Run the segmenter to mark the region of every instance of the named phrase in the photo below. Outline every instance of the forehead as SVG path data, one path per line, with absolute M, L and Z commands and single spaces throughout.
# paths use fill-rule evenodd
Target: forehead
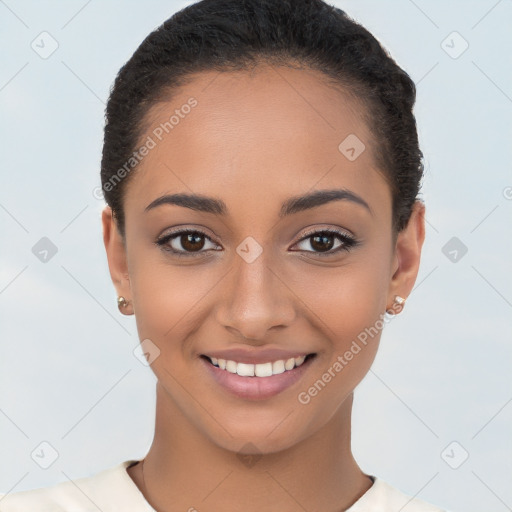
M 347 91 L 329 84 L 322 73 L 312 70 L 262 65 L 252 70 L 223 72 L 211 71 L 198 73 L 189 79 L 187 84 L 174 91 L 171 98 L 152 107 L 145 118 L 146 130 L 140 141 L 142 145 L 150 139 L 151 148 L 137 166 L 125 196 L 126 201 L 143 208 L 158 195 L 174 192 L 191 192 L 222 197 L 229 204 L 230 196 L 240 198 L 240 194 L 260 201 L 283 195 L 301 194 L 312 188 L 342 187 L 356 189 L 359 194 L 374 200 L 389 198 L 389 190 L 376 165 L 374 154 L 376 147 L 366 122 L 367 112 L 363 105 Z

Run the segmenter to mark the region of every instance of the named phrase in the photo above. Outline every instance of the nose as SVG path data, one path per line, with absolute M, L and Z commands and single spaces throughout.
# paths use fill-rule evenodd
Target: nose
M 221 297 L 217 310 L 217 322 L 232 333 L 249 340 L 259 340 L 268 339 L 270 330 L 279 330 L 291 325 L 296 315 L 293 298 L 293 293 L 287 285 L 286 280 L 277 269 L 272 268 L 264 256 L 265 251 L 254 261 L 249 263 L 240 258 L 234 264 L 234 268 L 224 286 L 219 290 Z

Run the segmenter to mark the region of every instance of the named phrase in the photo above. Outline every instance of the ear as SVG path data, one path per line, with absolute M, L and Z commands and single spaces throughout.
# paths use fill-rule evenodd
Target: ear
M 112 210 L 110 206 L 106 206 L 102 212 L 103 238 L 106 251 L 110 275 L 118 296 L 124 297 L 130 303 L 120 311 L 128 315 L 133 313 L 132 297 L 127 263 L 126 250 L 123 238 L 119 232 Z
M 416 280 L 419 268 L 422 248 L 425 236 L 425 206 L 422 201 L 417 200 L 413 206 L 411 215 L 407 225 L 403 230 L 399 232 L 396 239 L 394 260 L 391 279 L 388 294 L 388 305 L 387 310 L 391 309 L 398 313 L 401 311 L 401 307 L 397 307 L 394 303 L 395 296 L 400 296 L 406 299 L 412 290 Z

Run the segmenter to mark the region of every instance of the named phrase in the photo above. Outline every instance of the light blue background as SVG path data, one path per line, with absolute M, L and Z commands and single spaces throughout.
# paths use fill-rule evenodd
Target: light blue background
M 100 218 L 103 203 L 92 195 L 99 182 L 104 104 L 116 73 L 150 31 L 190 1 L 26 1 L 0 0 L 0 110 L 2 148 L 0 202 L 1 250 L 0 284 L 1 342 L 0 375 L 0 492 L 24 490 L 89 475 L 128 459 L 142 457 L 151 445 L 154 423 L 155 376 L 131 353 L 138 342 L 134 319 L 118 314 L 103 247 Z M 427 203 L 427 236 L 417 284 L 402 315 L 385 328 L 377 361 L 355 393 L 353 451 L 362 468 L 407 492 L 456 512 L 500 512 L 512 509 L 511 383 L 512 341 L 512 244 L 511 239 L 512 189 L 511 156 L 512 72 L 509 59 L 512 46 L 512 4 L 510 0 L 453 1 L 399 0 L 389 1 L 350 0 L 334 2 L 373 32 L 418 84 L 417 119 L 426 168 L 422 197 Z M 44 471 L 29 456 L 42 441 L 47 441 L 60 453 L 57 461 Z M 48 59 L 42 59 L 30 46 L 42 31 L 48 31 L 60 46 Z M 58 253 L 45 264 L 35 257 L 31 248 L 45 235 L 57 246 Z M 468 252 L 455 264 L 442 253 L 443 246 L 454 236 L 467 246 Z M 456 461 L 464 449 L 470 457 L 456 470 L 444 460 Z M 451 32 L 457 31 L 470 47 L 456 59 L 444 51 L 459 52 L 465 43 Z M 447 458 L 441 454 L 453 440 L 461 445 Z

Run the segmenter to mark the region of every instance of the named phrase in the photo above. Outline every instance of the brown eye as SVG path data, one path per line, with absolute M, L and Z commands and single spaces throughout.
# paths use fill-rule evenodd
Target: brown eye
M 319 256 L 329 256 L 334 255 L 342 251 L 348 251 L 360 243 L 356 239 L 344 232 L 336 230 L 318 230 L 306 234 L 301 240 L 299 244 L 309 245 L 312 249 L 305 248 L 299 249 L 307 252 L 311 252 Z M 338 245 L 336 245 L 336 241 L 339 241 Z
M 200 231 L 194 230 L 184 230 L 172 233 L 165 235 L 155 242 L 156 244 L 166 251 L 181 256 L 193 256 L 196 254 L 203 254 L 207 252 L 207 250 L 219 250 L 217 244 L 213 243 L 210 237 Z M 203 250 L 208 242 L 214 247 L 206 247 L 206 250 Z
M 191 234 L 182 234 L 179 238 L 181 245 L 185 250 L 190 251 L 196 251 L 202 249 L 205 244 L 203 235 L 196 233 Z
M 311 245 L 316 251 L 322 252 L 330 250 L 334 245 L 334 241 L 335 235 L 331 234 L 323 234 L 319 235 L 315 235 L 310 237 L 311 241 Z

